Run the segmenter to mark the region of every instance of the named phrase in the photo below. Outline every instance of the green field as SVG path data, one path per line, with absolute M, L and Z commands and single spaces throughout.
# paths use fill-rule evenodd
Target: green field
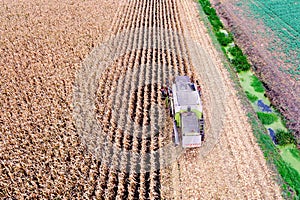
M 284 62 L 293 65 L 288 70 L 280 66 L 279 69 L 290 75 L 298 81 L 300 77 L 300 15 L 300 0 L 251 0 L 249 1 L 244 1 L 237 3 L 240 5 L 248 5 L 254 17 L 258 20 L 262 20 L 264 24 L 272 30 L 272 34 L 277 37 L 273 37 L 270 35 L 273 39 L 272 43 L 269 48 L 270 51 L 278 51 L 283 52 L 286 56 L 283 58 Z

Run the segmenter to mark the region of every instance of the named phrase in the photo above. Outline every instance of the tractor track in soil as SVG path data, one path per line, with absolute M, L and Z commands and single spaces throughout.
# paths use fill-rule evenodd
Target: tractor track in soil
M 185 199 L 210 197 L 270 198 L 280 198 L 280 190 L 274 182 L 270 171 L 267 166 L 261 151 L 256 143 L 250 126 L 241 105 L 234 91 L 234 87 L 225 68 L 222 66 L 220 56 L 213 46 L 203 24 L 199 21 L 196 6 L 192 1 L 182 0 L 161 0 L 141 1 L 135 0 L 126 2 L 119 9 L 116 19 L 111 28 L 112 37 L 125 32 L 124 37 L 119 38 L 113 42 L 117 58 L 102 74 L 97 94 L 97 116 L 103 127 L 103 133 L 107 138 L 102 137 L 102 142 L 110 143 L 103 149 L 106 153 L 102 160 L 110 160 L 110 166 L 105 162 L 101 163 L 99 185 L 97 194 L 108 199 L 115 197 L 119 199 L 157 199 L 164 198 Z M 165 111 L 160 109 L 163 105 L 159 91 L 160 87 L 166 84 L 177 75 L 186 75 L 199 80 L 203 88 L 203 97 L 207 129 L 208 133 L 221 132 L 217 134 L 208 134 L 204 146 L 199 150 L 193 150 L 187 151 L 175 162 L 165 166 L 162 149 L 166 141 L 170 140 L 170 126 L 165 123 L 164 119 Z M 143 155 L 138 157 L 133 154 L 129 156 L 118 157 L 120 148 Z M 158 150 L 159 153 L 146 156 L 149 152 Z

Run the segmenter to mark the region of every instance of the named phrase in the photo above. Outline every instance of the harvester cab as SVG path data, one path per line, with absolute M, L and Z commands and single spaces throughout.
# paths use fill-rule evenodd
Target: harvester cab
M 170 110 L 170 113 L 173 118 L 173 136 L 175 145 L 182 145 L 183 148 L 200 147 L 203 140 L 204 142 L 204 124 L 203 111 L 202 104 L 200 96 L 200 86 L 192 82 L 188 76 L 177 76 L 174 82 L 171 87 L 166 87 L 162 88 L 162 95 L 165 99 Z

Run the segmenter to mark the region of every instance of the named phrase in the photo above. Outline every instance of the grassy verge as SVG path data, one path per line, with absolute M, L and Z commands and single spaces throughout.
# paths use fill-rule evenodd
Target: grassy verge
M 214 8 L 212 8 L 210 2 L 207 0 L 199 0 L 200 3 L 204 12 L 207 16 L 210 23 L 212 27 L 212 29 L 219 43 L 222 47 L 222 51 L 227 54 L 229 54 L 233 57 L 229 60 L 234 67 L 237 72 L 245 71 L 249 70 L 251 66 L 248 61 L 246 55 L 245 57 L 241 49 L 235 44 L 234 43 L 234 39 L 232 34 L 223 29 L 223 25 Z
M 247 98 L 253 103 L 258 100 L 258 97 L 252 94 L 248 91 L 245 91 Z
M 236 72 L 240 73 L 241 72 L 248 71 L 251 67 L 247 60 L 246 56 L 244 56 L 242 50 L 236 45 L 232 45 L 229 49 L 227 45 L 234 44 L 234 40 L 231 34 L 226 31 L 224 32 L 223 25 L 216 13 L 216 11 L 211 6 L 209 0 L 199 0 L 200 6 L 201 4 L 200 14 L 208 16 L 203 18 L 204 22 L 207 26 L 211 37 L 218 50 L 224 53 L 230 64 L 224 59 L 224 65 L 230 73 L 231 77 L 235 84 L 235 88 L 237 89 L 239 97 L 248 112 L 248 118 L 253 130 L 253 132 L 268 164 L 277 174 L 276 179 L 283 191 L 283 197 L 290 199 L 300 199 L 300 174 L 282 158 L 280 149 L 275 146 L 266 129 L 262 124 L 258 117 L 266 124 L 277 121 L 277 116 L 271 115 L 266 116 L 263 114 L 256 113 L 248 100 L 249 99 L 252 103 L 256 101 L 258 97 L 250 93 L 244 92 L 239 79 L 237 76 Z M 254 89 L 256 94 L 263 95 L 264 89 L 263 85 L 257 77 L 253 76 L 251 81 L 251 85 Z M 292 155 L 297 155 L 298 151 L 294 152 L 294 149 Z

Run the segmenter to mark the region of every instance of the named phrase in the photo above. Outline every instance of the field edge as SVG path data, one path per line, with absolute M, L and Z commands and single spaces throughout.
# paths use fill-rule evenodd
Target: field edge
M 289 171 L 294 171 L 281 157 L 276 146 L 273 143 L 271 139 L 268 134 L 267 129 L 263 126 L 261 122 L 256 115 L 256 113 L 248 99 L 241 85 L 237 74 L 233 67 L 231 66 L 224 53 L 220 44 L 217 39 L 212 26 L 203 10 L 200 2 L 201 0 L 196 1 L 200 16 L 204 23 L 208 31 L 209 36 L 210 36 L 217 51 L 219 52 L 223 65 L 226 69 L 230 75 L 230 79 L 233 81 L 235 90 L 237 91 L 237 96 L 242 103 L 243 107 L 247 113 L 247 119 L 252 128 L 256 141 L 264 155 L 265 159 L 270 170 L 275 173 L 272 176 L 273 178 L 282 190 L 282 194 L 283 198 L 287 199 L 291 199 L 291 190 L 296 193 L 297 188 L 293 188 L 289 183 L 291 181 L 285 181 L 280 173 L 281 168 L 288 170 Z M 295 194 L 297 198 L 299 194 Z M 282 167 L 279 169 L 278 168 L 278 166 Z

